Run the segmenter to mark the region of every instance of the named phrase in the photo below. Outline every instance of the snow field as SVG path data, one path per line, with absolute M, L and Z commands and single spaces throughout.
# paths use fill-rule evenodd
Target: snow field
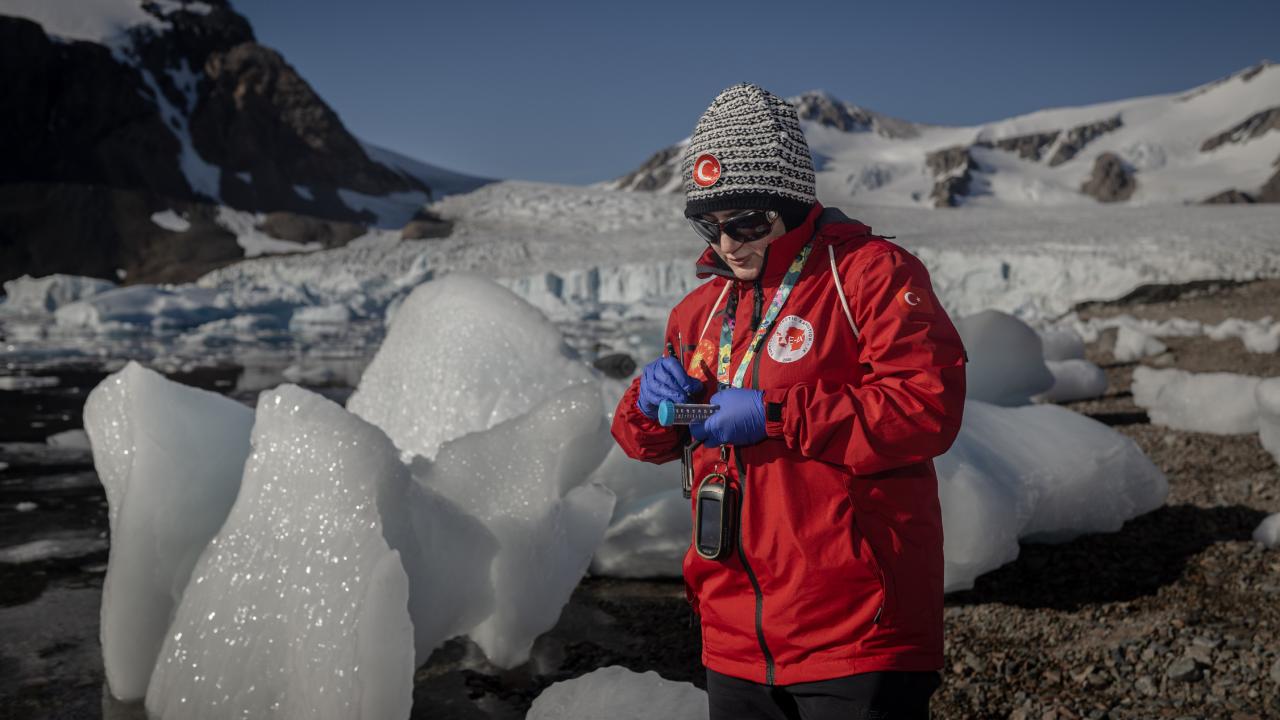
M 1266 450 L 1275 458 L 1276 462 L 1280 465 L 1280 378 L 1269 378 L 1261 381 L 1257 386 L 1255 397 L 1258 409 L 1260 441 Z

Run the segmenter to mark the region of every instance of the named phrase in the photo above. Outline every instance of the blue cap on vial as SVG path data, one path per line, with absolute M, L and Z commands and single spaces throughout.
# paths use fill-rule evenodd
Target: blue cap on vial
M 662 400 L 658 409 L 658 419 L 660 424 L 665 427 L 670 427 L 674 423 L 675 417 L 675 407 L 673 402 L 669 400 Z

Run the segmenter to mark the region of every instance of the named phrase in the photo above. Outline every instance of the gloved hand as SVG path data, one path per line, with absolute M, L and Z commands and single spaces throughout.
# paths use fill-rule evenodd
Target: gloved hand
M 689 376 L 677 358 L 670 356 L 665 356 L 646 365 L 642 373 L 639 396 L 636 404 L 643 414 L 653 420 L 657 420 L 659 404 L 664 400 L 680 403 L 688 402 L 690 396 L 702 392 L 703 386 L 700 381 Z
M 762 390 L 730 388 L 715 393 L 709 401 L 720 408 L 703 423 L 690 425 L 690 432 L 693 437 L 712 447 L 728 444 L 744 446 L 759 442 L 766 437 L 766 420 Z

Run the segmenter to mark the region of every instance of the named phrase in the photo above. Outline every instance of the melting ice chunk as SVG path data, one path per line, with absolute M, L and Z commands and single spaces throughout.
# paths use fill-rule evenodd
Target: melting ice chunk
M 1280 378 L 1268 378 L 1261 381 L 1256 388 L 1256 402 L 1258 407 L 1260 440 L 1264 448 L 1272 455 L 1276 462 L 1280 465 Z
M 705 720 L 709 715 L 707 694 L 690 683 L 667 680 L 652 671 L 637 673 L 619 666 L 608 666 L 571 680 L 555 683 L 542 692 L 534 701 L 525 720 L 597 720 L 604 717 L 613 720 L 647 720 L 651 718 L 662 718 L 670 720 Z
M 250 409 L 216 394 L 177 384 L 133 362 L 98 385 L 89 395 L 84 412 L 84 426 L 91 441 L 95 465 L 108 498 L 111 541 L 108 569 L 103 588 L 100 633 L 106 675 L 112 693 L 121 700 L 142 698 L 174 610 L 197 557 L 221 525 L 235 499 L 249 446 L 253 415 Z
M 498 538 L 500 548 L 491 573 L 496 601 L 492 614 L 469 634 L 496 666 L 513 667 L 526 660 L 535 637 L 553 627 L 572 591 L 584 574 L 608 523 L 615 502 L 612 492 L 597 483 L 581 484 L 600 461 L 610 445 L 596 383 L 583 383 L 564 390 L 526 414 L 485 431 L 470 434 L 441 445 L 434 461 L 416 458 L 413 471 L 421 483 L 450 499 L 477 518 Z
M 1065 541 L 1084 533 L 1117 531 L 1127 520 L 1161 506 L 1168 494 L 1167 479 L 1130 439 L 1083 415 L 1052 405 L 1003 408 L 969 400 L 966 404 L 964 423 L 954 447 L 937 460 L 945 534 L 946 590 L 970 588 L 975 577 L 1017 557 L 1017 538 L 1052 542 Z
M 613 517 L 592 563 L 591 570 L 596 574 L 618 577 L 672 577 L 681 575 L 682 561 L 692 536 L 691 504 L 680 493 L 679 463 L 656 465 L 629 458 L 615 445 L 591 478 L 612 490 L 617 498 Z
M 1132 389 L 1134 402 L 1147 410 L 1152 423 L 1177 429 L 1218 434 L 1238 434 L 1259 432 L 1259 410 L 1256 394 L 1260 378 L 1230 373 L 1193 373 L 1175 369 L 1156 369 L 1140 366 L 1134 369 Z
M 968 399 L 1008 406 L 1029 404 L 1031 396 L 1047 391 L 1054 385 L 1054 377 L 1046 367 L 1041 337 L 1030 326 L 1010 315 L 992 309 L 958 319 L 956 326 L 963 340 L 968 356 L 966 394 Z
M 384 341 L 347 404 L 351 411 L 384 429 L 402 451 L 431 458 L 442 443 L 521 415 L 559 390 L 592 378 L 585 365 L 567 356 L 560 332 L 536 309 L 496 283 L 475 276 L 455 274 L 418 286 L 397 310 Z
M 1046 365 L 1055 379 L 1053 386 L 1045 392 L 1035 396 L 1035 400 L 1043 402 L 1065 402 L 1098 397 L 1105 393 L 1108 383 L 1105 372 L 1098 366 L 1090 361 L 1078 358 L 1057 361 L 1046 360 Z
M 287 384 L 261 396 L 253 429 L 253 451 L 246 464 L 240 494 L 220 531 L 199 558 L 155 668 L 146 702 L 148 713 L 159 718 L 292 717 L 323 718 L 406 718 L 410 711 L 414 665 L 413 631 L 408 610 L 410 585 L 398 552 L 387 543 L 378 500 L 386 485 L 411 483 L 394 447 L 382 432 L 318 395 Z

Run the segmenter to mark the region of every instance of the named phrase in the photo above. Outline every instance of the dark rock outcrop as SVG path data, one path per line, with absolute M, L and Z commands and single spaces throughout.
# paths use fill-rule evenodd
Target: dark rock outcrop
M 446 220 L 422 208 L 414 216 L 401 230 L 401 239 L 406 240 L 434 239 L 446 237 L 451 233 L 453 226 L 452 221 Z
M 1229 129 L 1206 140 L 1199 149 L 1203 152 L 1208 152 L 1228 143 L 1242 143 L 1261 136 L 1271 130 L 1280 130 L 1280 106 L 1258 112 Z
M 217 208 L 180 199 L 165 199 L 147 191 L 88 184 L 54 183 L 8 183 L 0 185 L 0 265 L 6 276 L 27 273 L 37 277 L 71 269 L 80 274 L 116 280 L 121 269 L 127 282 L 189 282 L 206 272 L 244 257 L 244 252 L 233 235 L 215 222 Z M 159 227 L 150 218 L 153 213 L 170 209 L 180 212 L 191 226 L 183 232 L 176 232 Z M 85 237 L 92 237 L 95 242 L 83 242 Z M 22 272 L 13 273 L 11 268 L 23 268 Z
M 366 227 L 360 224 L 329 220 L 282 211 L 268 213 L 256 228 L 274 238 L 300 243 L 318 243 L 325 248 L 340 247 L 366 232 Z
M 1051 132 L 1035 133 L 992 141 L 988 141 L 989 145 L 1002 150 L 1018 153 L 1020 158 L 1028 160 L 1037 161 L 1041 160 L 1044 149 L 1057 140 L 1061 132 L 1056 130 Z
M 1137 186 L 1137 182 L 1133 169 L 1116 154 L 1107 152 L 1097 156 L 1091 176 L 1081 187 L 1081 192 L 1105 203 L 1125 201 L 1131 197 Z
M 409 190 L 428 191 L 422 184 L 370 160 L 358 142 L 345 128 L 337 116 L 278 53 L 255 43 L 245 43 L 209 56 L 204 68 L 206 90 L 202 92 L 190 119 L 193 144 L 203 158 L 223 168 L 221 194 L 230 205 L 252 210 L 289 208 L 312 209 L 292 190 L 294 185 L 307 185 L 316 199 L 331 210 L 323 214 L 340 219 L 358 219 L 362 215 L 345 209 L 333 193 L 339 186 L 374 196 Z M 229 182 L 239 173 L 248 173 L 251 184 Z
M 1056 166 L 1066 162 L 1074 157 L 1089 143 L 1101 136 L 1119 128 L 1124 124 L 1119 115 L 1108 119 L 1072 128 L 1058 147 L 1049 161 L 1049 166 Z
M 1251 204 L 1256 202 L 1253 196 L 1248 193 L 1235 189 L 1231 189 L 1216 194 L 1201 201 L 1201 204 Z
M 935 175 L 936 181 L 930 196 L 934 202 L 934 206 L 940 208 L 958 206 L 971 191 L 973 182 L 973 172 L 978 166 L 967 146 L 953 146 L 926 154 L 925 165 Z
M 677 144 L 660 150 L 652 155 L 637 169 L 616 181 L 616 188 L 622 190 L 647 191 L 652 192 L 667 186 L 679 168 L 682 154 L 685 146 Z M 683 186 L 677 183 L 670 192 L 683 192 Z
M 129 280 L 185 277 L 244 256 L 226 231 L 210 222 L 180 234 L 169 233 L 150 222 L 152 212 L 176 207 L 197 208 L 213 201 L 254 212 L 286 211 L 318 218 L 307 230 L 294 221 L 285 235 L 324 235 L 322 242 L 339 244 L 354 236 L 350 228 L 321 230 L 326 221 L 369 222 L 373 216 L 345 205 L 337 188 L 377 196 L 406 191 L 430 192 L 421 181 L 372 161 L 336 115 L 279 54 L 256 43 L 250 24 L 223 0 L 206 0 L 207 13 L 145 3 L 142 8 L 161 20 L 164 30 L 141 25 L 130 30 L 128 46 L 115 52 L 97 43 L 51 39 L 37 22 L 0 15 L 0 73 L 6 80 L 0 103 L 0 217 L 7 221 L 0 231 L 0 281 L 26 273 L 68 272 L 116 279 L 116 268 L 125 268 Z M 210 167 L 194 186 L 183 165 L 183 157 Z M 156 255 L 150 260 L 138 256 L 144 246 Z M 189 261 L 186 270 L 169 266 Z
M 917 127 L 909 122 L 879 114 L 839 100 L 824 92 L 809 92 L 791 100 L 795 107 L 800 120 L 813 122 L 845 132 L 866 132 L 873 131 L 884 137 L 898 139 L 912 138 L 920 135 Z

